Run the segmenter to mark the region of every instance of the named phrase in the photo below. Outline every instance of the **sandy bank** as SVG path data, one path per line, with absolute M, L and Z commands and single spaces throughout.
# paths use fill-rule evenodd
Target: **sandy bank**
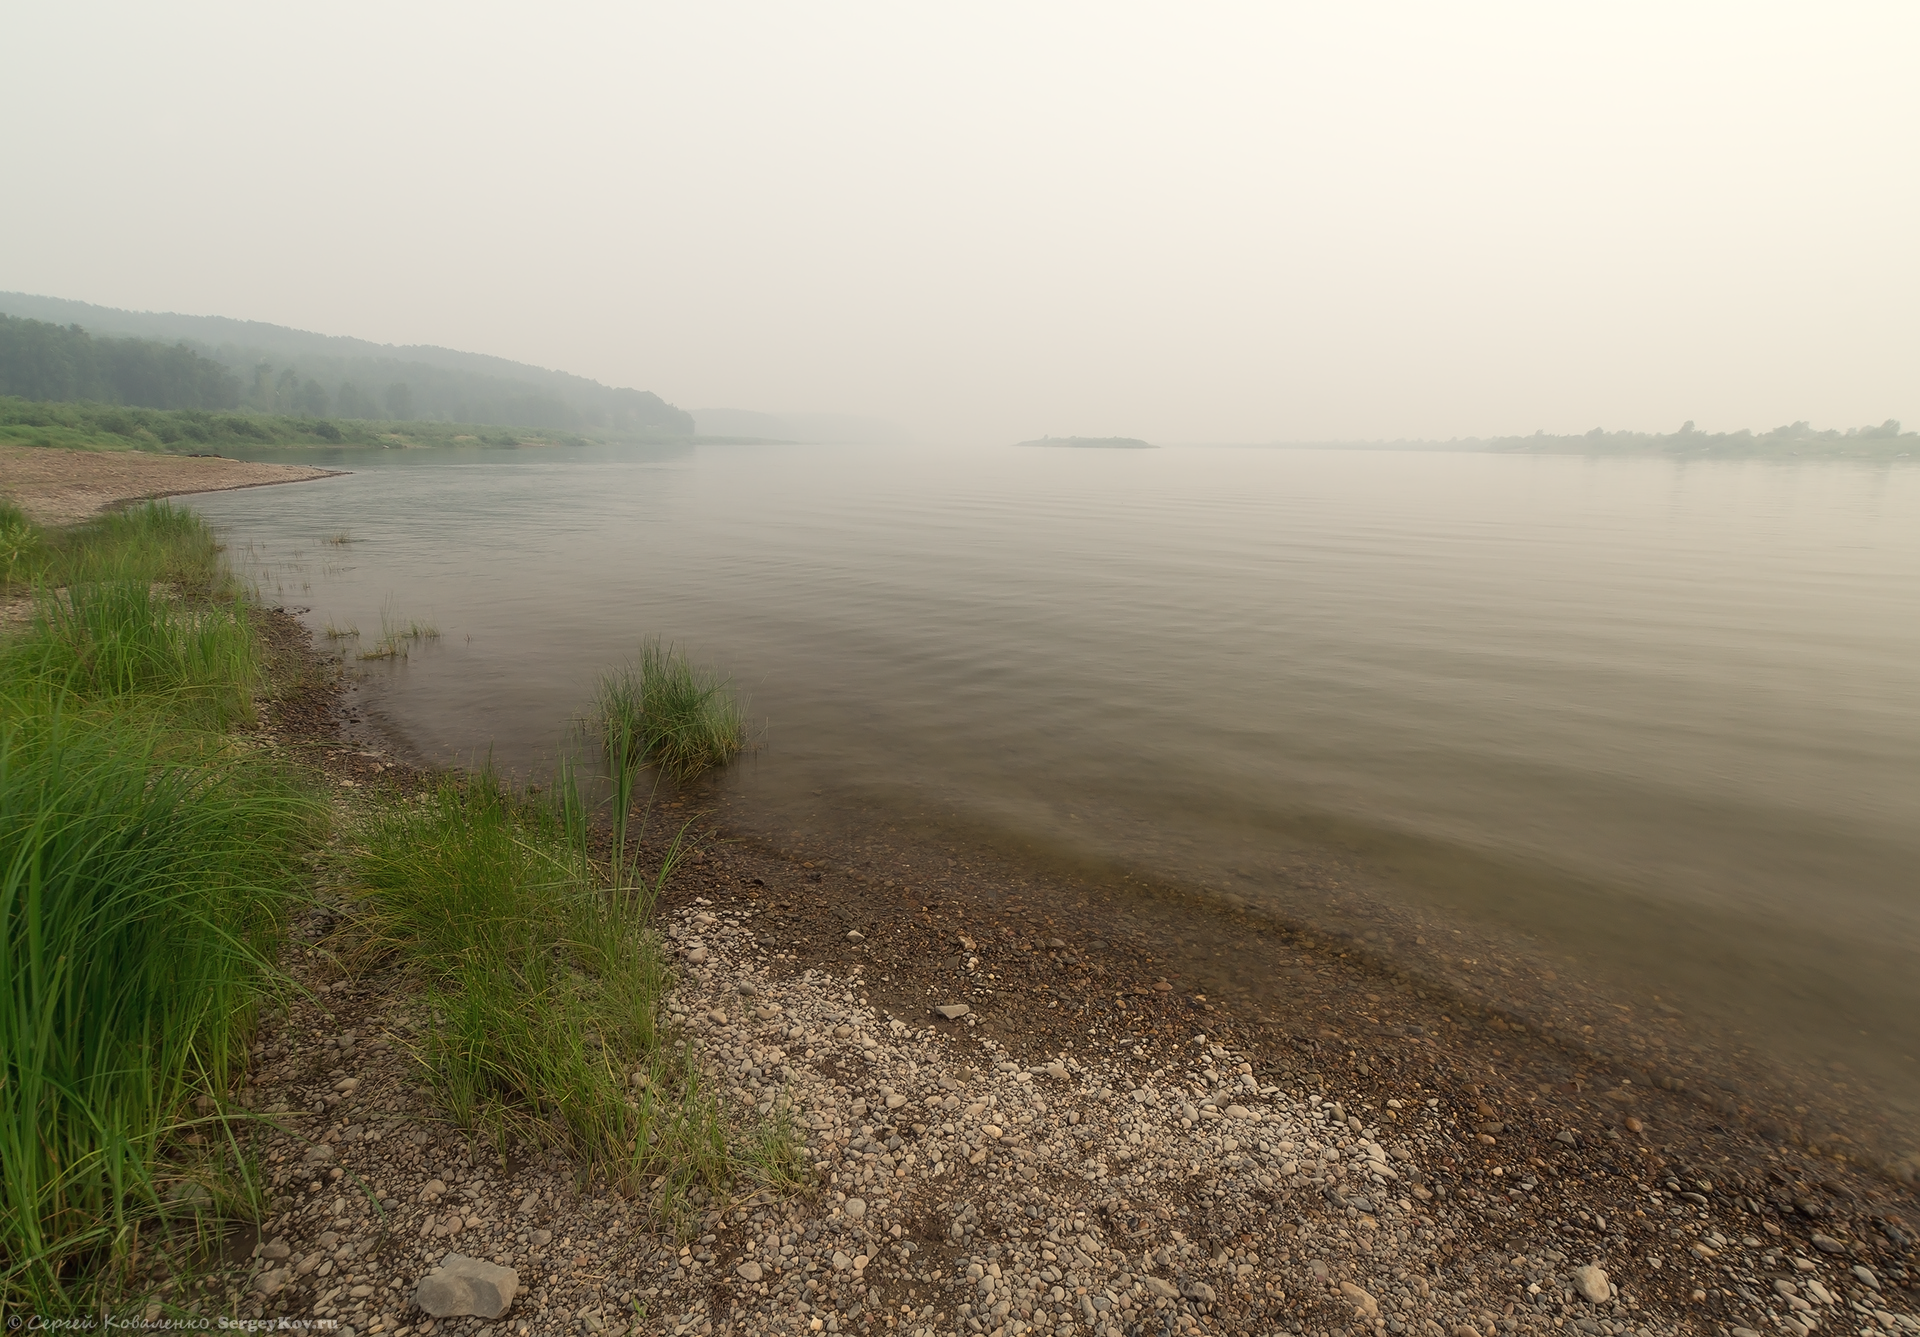
M 11 496 L 41 525 L 76 523 L 98 512 L 130 501 L 294 482 L 337 476 L 343 472 L 296 465 L 256 463 L 217 457 L 176 456 L 128 452 L 91 452 L 29 447 L 0 446 L 0 492 Z

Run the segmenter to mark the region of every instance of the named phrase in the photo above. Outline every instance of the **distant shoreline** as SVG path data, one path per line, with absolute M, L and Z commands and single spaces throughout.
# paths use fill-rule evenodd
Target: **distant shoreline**
M 1109 437 L 1105 438 L 1088 438 L 1075 436 L 1058 438 L 1047 437 L 1015 443 L 1017 447 L 1040 447 L 1094 449 L 1149 450 L 1160 448 L 1151 443 L 1135 438 Z

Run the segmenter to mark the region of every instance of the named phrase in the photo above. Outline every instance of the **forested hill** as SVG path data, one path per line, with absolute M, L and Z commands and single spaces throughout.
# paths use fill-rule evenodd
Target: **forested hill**
M 136 338 L 95 338 L 82 329 L 0 315 L 0 395 L 47 401 L 85 401 L 166 409 L 223 410 L 237 408 L 241 399 L 241 381 L 220 364 L 183 345 Z
M 64 327 L 77 325 L 103 341 L 130 338 L 186 347 L 236 378 L 237 404 L 150 405 L 154 407 L 242 407 L 260 412 L 314 417 L 409 419 L 666 436 L 692 435 L 693 417 L 648 391 L 607 386 L 586 378 L 495 357 L 430 346 L 394 346 L 230 318 L 126 311 L 71 300 L 0 292 L 0 313 Z

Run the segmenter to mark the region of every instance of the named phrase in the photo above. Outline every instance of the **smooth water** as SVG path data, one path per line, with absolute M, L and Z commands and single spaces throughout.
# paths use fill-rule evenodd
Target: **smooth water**
M 1514 935 L 1614 982 L 1680 999 L 1782 1052 L 1861 1064 L 1896 1104 L 1920 1083 L 1920 470 L 1905 467 L 1366 452 L 981 450 L 935 454 L 865 448 L 704 446 L 657 453 L 503 452 L 466 456 L 341 456 L 350 478 L 196 498 L 278 597 L 373 640 L 383 617 L 431 619 L 443 634 L 401 663 L 368 665 L 409 743 L 423 757 L 537 768 L 585 704 L 596 672 L 658 634 L 731 671 L 764 728 L 760 749 L 727 780 L 775 830 L 814 830 L 885 815 L 939 823 L 1022 851 L 1184 883 L 1310 915 L 1330 867 L 1376 896 Z

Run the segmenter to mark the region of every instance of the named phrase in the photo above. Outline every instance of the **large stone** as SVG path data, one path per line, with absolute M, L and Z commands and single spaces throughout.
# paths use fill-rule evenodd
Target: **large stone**
M 1573 1270 L 1572 1277 L 1574 1287 L 1581 1296 L 1592 1303 L 1605 1303 L 1611 1296 L 1611 1288 L 1607 1272 L 1598 1266 L 1588 1265 Z
M 470 1316 L 492 1320 L 506 1314 L 519 1287 L 518 1275 L 515 1270 L 455 1254 L 448 1254 L 439 1267 L 420 1280 L 414 1300 L 426 1312 L 436 1318 Z
M 945 1019 L 956 1020 L 967 1015 L 971 1009 L 964 1003 L 952 1003 L 933 1007 L 935 1013 Z

